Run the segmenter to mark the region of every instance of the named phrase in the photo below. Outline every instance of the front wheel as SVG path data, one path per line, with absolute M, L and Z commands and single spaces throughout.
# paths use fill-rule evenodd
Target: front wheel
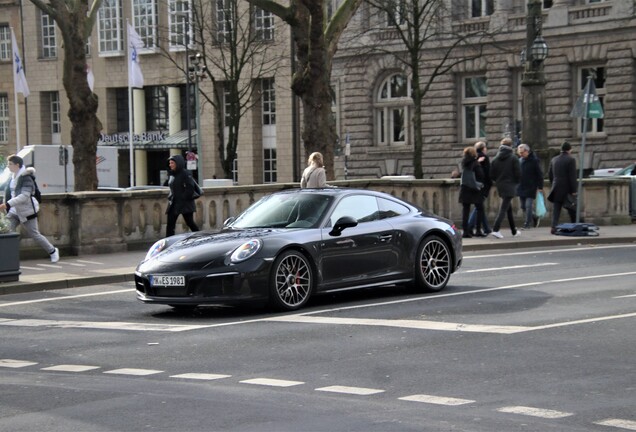
M 441 238 L 435 235 L 430 235 L 423 240 L 418 248 L 415 264 L 415 275 L 417 288 L 429 292 L 436 292 L 442 290 L 447 284 L 450 278 L 451 272 L 451 261 L 452 257 L 448 246 Z
M 275 261 L 270 278 L 270 301 L 274 307 L 289 311 L 298 309 L 305 305 L 309 299 L 313 291 L 314 280 L 312 267 L 306 256 L 297 251 L 291 250 L 282 253 Z

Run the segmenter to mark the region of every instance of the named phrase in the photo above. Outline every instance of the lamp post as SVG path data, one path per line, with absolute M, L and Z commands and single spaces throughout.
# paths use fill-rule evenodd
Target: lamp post
M 201 138 L 202 132 L 200 122 L 200 110 L 199 87 L 199 81 L 205 79 L 206 66 L 203 63 L 203 56 L 199 53 L 189 56 L 189 65 L 188 70 L 189 80 L 193 80 L 195 85 L 195 119 L 197 131 L 197 139 L 196 143 L 197 151 L 197 163 L 198 181 L 200 185 L 203 182 L 202 163 Z
M 531 147 L 545 164 L 548 154 L 545 91 L 546 81 L 544 71 L 544 62 L 548 55 L 548 46 L 542 36 L 542 25 L 543 21 L 541 0 L 528 0 L 528 10 L 526 20 L 526 46 L 522 54 L 522 62 L 524 69 L 522 81 L 523 107 L 522 141 Z

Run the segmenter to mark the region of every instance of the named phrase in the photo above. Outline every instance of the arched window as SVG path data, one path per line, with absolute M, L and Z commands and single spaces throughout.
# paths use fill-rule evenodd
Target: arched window
M 411 107 L 413 103 L 411 96 L 411 83 L 406 75 L 398 73 L 390 76 L 381 83 L 376 94 L 375 105 L 375 117 L 376 139 L 379 146 L 403 145 L 408 144 L 410 139 Z

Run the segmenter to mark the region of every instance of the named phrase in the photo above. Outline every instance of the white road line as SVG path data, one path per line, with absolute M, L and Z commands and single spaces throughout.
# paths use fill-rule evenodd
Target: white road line
M 179 332 L 203 328 L 208 326 L 190 325 L 180 325 L 158 324 L 142 323 L 120 322 L 100 322 L 78 321 L 47 320 L 25 319 L 10 320 L 9 319 L 0 321 L 0 326 L 33 327 L 66 328 L 80 328 L 89 329 L 112 330 L 145 331 L 154 331 Z
M 548 266 L 554 266 L 559 264 L 557 263 L 537 263 L 539 264 L 527 265 L 519 265 L 502 267 L 490 268 L 483 268 L 472 270 L 463 271 L 462 273 L 467 273 L 488 272 L 506 270 L 530 268 Z
M 553 410 L 530 407 L 522 406 L 510 406 L 497 409 L 497 411 L 504 413 L 509 413 L 543 418 L 550 419 L 555 419 L 567 417 L 574 415 L 573 413 L 557 411 Z
M 613 299 L 618 299 L 627 298 L 636 297 L 636 294 L 631 294 L 633 295 L 629 295 L 613 297 Z
M 397 398 L 400 400 L 409 401 L 432 404 L 439 405 L 452 406 L 456 406 L 468 404 L 476 402 L 475 400 L 470 400 L 455 398 L 438 396 L 421 394 L 414 395 Z
M 316 391 L 328 392 L 345 394 L 349 394 L 365 396 L 370 395 L 376 394 L 385 392 L 384 390 L 368 388 L 357 387 L 339 386 L 327 386 L 329 387 L 315 388 Z
M 586 244 L 583 246 L 574 248 L 554 249 L 535 250 L 531 251 L 517 252 L 509 252 L 492 254 L 476 255 L 472 255 L 468 256 L 464 253 L 463 260 L 472 259 L 479 259 L 496 257 L 507 256 L 539 255 L 543 254 L 569 252 L 577 252 L 586 251 L 590 249 L 597 250 L 606 249 L 629 248 L 634 248 L 636 245 L 631 244 L 621 245 L 616 245 L 598 246 Z
M 118 369 L 106 371 L 105 370 L 104 374 L 113 374 L 126 375 L 141 376 L 145 376 L 157 374 L 161 373 L 164 371 L 147 369 L 125 368 L 120 368 L 122 369 Z
M 84 260 L 76 260 L 76 262 L 81 263 L 88 264 L 99 265 L 103 265 L 103 263 L 101 262 L 90 261 Z
M 627 430 L 636 431 L 636 421 L 627 420 L 619 419 L 607 419 L 594 423 L 602 426 L 607 426 L 625 429 Z
M 23 270 L 41 271 L 45 271 L 46 269 L 38 267 L 22 266 L 20 266 L 20 269 Z
M 11 368 L 20 368 L 35 365 L 37 364 L 37 362 L 33 362 L 20 360 L 8 359 L 0 359 L 0 367 Z
M 278 379 L 260 378 L 254 378 L 256 379 L 251 379 L 240 381 L 240 383 L 245 384 L 259 385 L 263 386 L 282 387 L 290 387 L 304 384 L 304 382 L 283 380 Z
M 99 369 L 99 366 L 79 365 L 72 365 L 66 364 L 64 365 L 59 365 L 43 368 L 40 370 L 51 371 L 76 372 L 83 372 L 91 370 Z
M 231 375 L 212 374 L 202 373 L 183 373 L 185 374 L 171 375 L 170 378 L 177 378 L 197 380 L 215 380 L 227 378 L 231 378 Z
M 86 267 L 86 265 L 84 264 L 70 262 L 64 261 L 64 264 L 77 267 Z
M 64 267 L 60 265 L 56 264 L 37 264 L 38 266 L 47 268 L 58 269 L 63 269 Z
M 378 326 L 419 329 L 449 331 L 462 332 L 473 332 L 503 334 L 511 334 L 526 331 L 533 329 L 532 327 L 509 326 L 495 325 L 480 325 L 419 320 L 397 320 L 375 319 L 342 318 L 309 316 L 297 315 L 287 315 L 287 316 L 267 318 L 263 321 L 304 323 L 315 324 L 346 325 L 355 325 Z
M 131 292 L 136 291 L 133 289 L 121 289 L 123 290 L 108 291 L 95 293 L 74 295 L 47 298 L 15 302 L 5 303 L 0 304 L 0 307 L 5 307 L 35 303 L 55 301 L 66 300 L 87 297 L 107 295 L 116 294 L 127 292 Z

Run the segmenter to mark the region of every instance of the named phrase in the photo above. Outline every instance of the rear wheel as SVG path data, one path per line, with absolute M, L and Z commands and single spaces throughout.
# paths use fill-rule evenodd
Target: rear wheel
M 415 267 L 416 288 L 426 291 L 433 292 L 442 290 L 447 284 L 450 278 L 452 265 L 451 262 L 452 256 L 446 243 L 440 237 L 432 235 L 425 238 L 419 246 L 416 258 Z
M 288 311 L 298 309 L 305 305 L 309 299 L 313 291 L 314 278 L 311 264 L 307 257 L 298 251 L 291 250 L 281 253 L 272 266 L 272 273 L 270 277 L 270 301 L 274 307 Z

